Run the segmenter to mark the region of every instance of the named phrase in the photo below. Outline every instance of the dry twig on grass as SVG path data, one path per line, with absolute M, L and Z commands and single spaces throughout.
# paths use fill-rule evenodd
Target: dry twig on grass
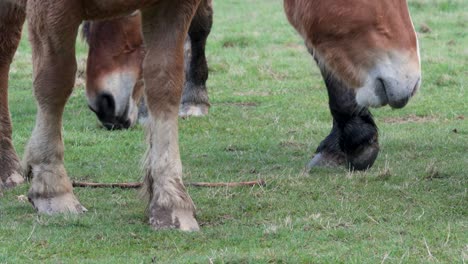
M 243 182 L 217 182 L 213 183 L 209 182 L 191 182 L 185 183 L 186 186 L 201 187 L 228 187 L 251 186 L 265 186 L 266 184 L 263 179 L 259 179 L 259 180 Z M 86 182 L 72 181 L 73 187 L 79 187 L 102 188 L 116 188 L 129 189 L 127 188 L 133 189 L 142 187 L 143 183 L 139 182 L 117 183 L 100 183 Z

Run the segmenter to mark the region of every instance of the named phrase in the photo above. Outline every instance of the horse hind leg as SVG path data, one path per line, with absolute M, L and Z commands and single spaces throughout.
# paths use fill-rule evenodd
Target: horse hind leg
M 152 8 L 143 10 L 143 28 L 145 43 L 148 51 L 144 61 L 143 73 L 145 85 L 145 92 L 149 116 L 147 132 L 149 143 L 145 165 L 146 172 L 143 189 L 149 198 L 149 222 L 154 229 L 176 228 L 186 231 L 193 231 L 199 229 L 195 216 L 195 207 L 182 182 L 182 166 L 180 158 L 178 142 L 178 111 L 183 83 L 183 46 L 190 21 L 200 0 L 185 0 L 173 1 L 167 0 L 159 2 Z
M 12 142 L 12 125 L 8 105 L 8 78 L 10 66 L 15 52 L 18 46 L 21 36 L 22 27 L 25 19 L 25 7 L 8 2 L 1 1 L 0 4 L 0 31 L 2 35 L 0 39 L 0 193 L 2 187 L 13 187 L 23 182 L 23 178 L 20 163 Z
M 206 84 L 208 77 L 208 67 L 205 52 L 206 41 L 211 30 L 213 19 L 212 0 L 202 0 L 192 21 L 190 26 L 186 43 L 185 61 L 186 63 L 186 80 L 180 107 L 179 116 L 183 117 L 194 116 L 202 116 L 207 115 L 210 106 Z
M 57 213 L 80 213 L 86 210 L 75 197 L 72 186 L 65 169 L 63 160 L 64 148 L 61 131 L 62 125 L 62 116 L 65 105 L 72 91 L 75 79 L 76 65 L 74 46 L 80 20 L 72 14 L 80 7 L 74 6 L 75 1 L 61 1 L 53 3 L 53 8 L 38 1 L 28 1 L 28 25 L 33 57 L 34 92 L 38 107 L 35 127 L 26 149 L 23 161 L 26 175 L 30 177 L 32 181 L 28 196 L 29 200 L 40 213 L 52 214 Z

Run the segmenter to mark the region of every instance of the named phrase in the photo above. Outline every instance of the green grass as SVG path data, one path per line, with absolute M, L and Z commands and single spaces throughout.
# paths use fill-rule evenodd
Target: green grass
M 423 87 L 406 108 L 397 111 L 386 108 L 372 110 L 380 130 L 381 152 L 373 168 L 366 172 L 350 173 L 343 169 L 315 169 L 307 176 L 301 175 L 302 169 L 331 127 L 326 92 L 318 71 L 298 36 L 288 24 L 280 0 L 215 1 L 215 23 L 207 47 L 210 71 L 209 90 L 212 106 L 208 117 L 180 120 L 180 146 L 186 181 L 237 181 L 261 178 L 267 180 L 267 187 L 205 189 L 190 187 L 189 191 L 198 208 L 197 215 L 203 231 L 196 233 L 170 231 L 154 232 L 147 224 L 145 205 L 134 190 L 90 189 L 75 189 L 76 195 L 90 211 L 82 216 L 38 216 L 27 202 L 20 202 L 16 196 L 27 194 L 28 184 L 6 192 L 0 200 L 0 263 L 150 263 L 335 263 L 463 263 L 468 261 L 468 97 L 466 87 L 468 72 L 468 3 L 463 0 L 411 0 L 410 5 L 416 30 L 423 24 L 432 29 L 427 33 L 419 33 L 423 70 Z M 140 179 L 140 159 L 145 149 L 143 130 L 140 126 L 128 131 L 108 132 L 98 127 L 95 115 L 87 109 L 83 86 L 78 86 L 68 103 L 64 119 L 65 160 L 69 175 L 74 179 L 101 182 L 135 181 Z M 31 87 L 31 49 L 24 37 L 11 72 L 10 103 L 14 127 L 14 141 L 20 156 L 33 128 L 36 109 Z M 78 45 L 78 58 L 85 58 L 86 48 L 81 41 Z

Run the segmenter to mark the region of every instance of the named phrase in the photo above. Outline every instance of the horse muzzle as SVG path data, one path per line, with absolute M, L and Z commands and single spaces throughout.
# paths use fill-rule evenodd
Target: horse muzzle
M 131 119 L 129 115 L 129 102 L 121 114 L 117 113 L 115 103 L 113 96 L 107 93 L 103 93 L 98 95 L 93 105 L 89 104 L 88 106 L 97 116 L 102 125 L 109 130 L 126 129 L 132 126 L 134 122 Z
M 388 104 L 393 108 L 403 108 L 408 102 L 410 98 L 414 95 L 421 85 L 421 73 L 419 69 L 419 65 L 414 63 L 410 64 L 405 60 L 400 60 L 396 62 L 391 62 L 385 61 L 373 68 L 368 75 L 367 80 L 363 86 L 356 91 L 356 100 L 359 105 L 367 107 L 380 107 Z

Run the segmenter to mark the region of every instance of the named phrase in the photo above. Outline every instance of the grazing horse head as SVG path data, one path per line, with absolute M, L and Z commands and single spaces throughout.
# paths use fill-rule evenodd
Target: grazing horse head
M 83 35 L 89 45 L 89 51 L 87 65 L 87 70 L 86 93 L 89 107 L 97 116 L 102 124 L 108 129 L 118 129 L 127 128 L 135 124 L 138 118 L 138 106 L 143 94 L 142 70 L 141 66 L 144 58 L 144 52 L 143 39 L 141 31 L 141 16 L 139 12 L 135 12 L 129 16 L 108 20 L 89 22 L 85 22 L 83 29 Z
M 369 0 L 285 0 L 285 9 L 289 20 L 305 40 L 306 45 L 311 51 L 323 72 L 335 79 L 354 91 L 357 104 L 366 107 L 379 107 L 387 104 L 394 108 L 404 107 L 420 85 L 421 80 L 420 61 L 417 37 L 410 17 L 406 0 L 387 0 L 383 1 Z
M 138 11 L 129 16 L 103 21 L 85 22 L 83 28 L 83 35 L 89 45 L 89 50 L 87 66 L 87 96 L 90 109 L 95 112 L 103 125 L 109 129 L 127 128 L 135 124 L 137 119 L 141 120 L 147 115 L 145 105 L 141 102 L 143 91 L 142 71 L 144 54 L 143 39 L 141 29 L 141 16 Z M 206 41 L 211 29 L 213 12 L 211 0 L 203 0 L 199 6 L 191 24 L 185 44 L 185 60 L 186 80 L 181 101 L 179 115 L 182 117 L 206 115 L 210 106 L 206 86 L 208 75 L 208 68 L 205 53 Z

